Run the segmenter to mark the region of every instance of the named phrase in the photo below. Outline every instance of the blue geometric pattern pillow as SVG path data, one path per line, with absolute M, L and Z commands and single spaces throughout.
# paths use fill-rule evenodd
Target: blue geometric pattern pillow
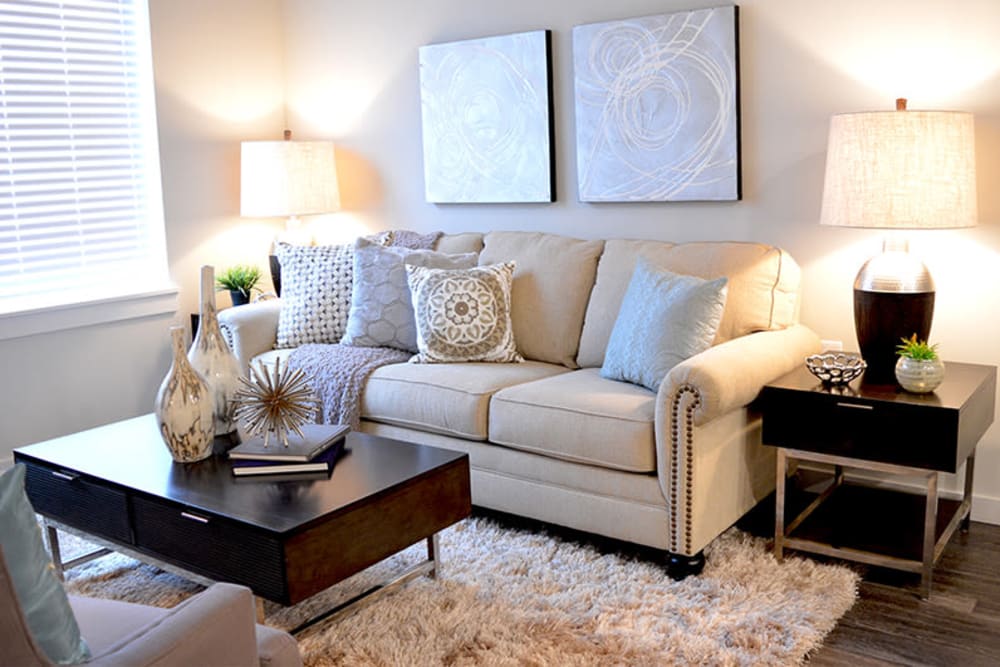
M 675 274 L 655 266 L 644 258 L 640 258 L 628 287 L 608 343 L 600 376 L 638 384 L 656 392 L 665 375 L 677 364 L 711 347 L 724 311 L 727 289 L 727 277 L 722 277 L 711 281 L 692 276 Z
M 51 561 L 45 549 L 34 511 L 27 498 L 24 489 L 25 465 L 19 464 L 0 475 L 0 545 L 28 626 L 35 640 L 51 661 L 58 664 L 73 664 L 83 662 L 91 657 L 89 648 L 83 639 L 64 590 L 56 575 Z

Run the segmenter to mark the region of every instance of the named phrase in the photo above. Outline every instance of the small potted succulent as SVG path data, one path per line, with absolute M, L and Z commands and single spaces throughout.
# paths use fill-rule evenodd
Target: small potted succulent
M 249 302 L 252 292 L 257 289 L 257 284 L 262 276 L 259 267 L 248 265 L 236 265 L 225 270 L 216 277 L 216 287 L 218 291 L 229 290 L 233 306 L 245 305 Z
M 944 379 L 945 368 L 937 353 L 937 345 L 931 345 L 926 341 L 919 341 L 914 333 L 910 338 L 902 338 L 902 343 L 897 346 L 897 353 L 900 357 L 895 368 L 895 374 L 898 382 L 906 390 L 913 393 L 926 393 L 934 391 Z

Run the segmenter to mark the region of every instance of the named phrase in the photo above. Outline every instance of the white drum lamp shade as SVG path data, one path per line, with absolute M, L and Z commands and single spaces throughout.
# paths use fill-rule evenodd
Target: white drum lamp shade
M 977 224 L 977 206 L 974 123 L 971 113 L 947 111 L 906 111 L 905 100 L 899 99 L 896 111 L 851 113 L 832 116 L 830 126 L 826 170 L 820 223 L 825 225 L 887 229 L 931 229 L 969 227 Z M 855 327 L 862 355 L 869 364 L 864 381 L 887 382 L 892 380 L 896 346 L 904 336 L 928 339 L 933 315 L 935 291 L 932 278 L 924 264 L 907 252 L 906 242 L 886 241 L 883 253 L 869 260 L 859 271 L 854 284 Z
M 246 141 L 241 143 L 241 215 L 249 217 L 289 217 L 330 213 L 340 209 L 340 202 L 333 143 L 326 141 Z
M 920 229 L 968 227 L 977 223 L 974 123 L 971 113 L 943 111 L 900 111 L 853 113 L 836 115 L 831 118 L 821 220 L 821 224 L 852 227 Z

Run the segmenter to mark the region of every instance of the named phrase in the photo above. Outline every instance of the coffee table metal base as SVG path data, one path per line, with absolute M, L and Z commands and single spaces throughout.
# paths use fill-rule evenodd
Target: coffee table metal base
M 434 534 L 426 539 L 428 558 L 408 568 L 391 580 L 375 585 L 353 597 L 303 622 L 289 632 L 293 635 L 298 635 L 321 623 L 340 618 L 359 611 L 381 597 L 398 589 L 414 578 L 425 574 L 433 579 L 437 579 L 441 565 L 438 535 Z
M 65 571 L 112 553 L 117 552 L 194 582 L 208 586 L 215 582 L 205 577 L 111 542 L 64 525 L 44 516 L 45 536 L 57 576 L 63 581 Z M 435 533 L 426 539 L 427 558 L 406 569 L 391 579 L 373 586 L 347 600 L 317 614 L 289 631 L 293 635 L 298 635 L 323 623 L 344 617 L 359 611 L 383 596 L 397 590 L 414 578 L 424 575 L 436 580 L 441 571 L 439 536 Z M 97 545 L 98 549 L 67 561 L 62 561 L 58 530 L 74 535 Z M 258 623 L 264 623 L 264 599 L 255 595 Z

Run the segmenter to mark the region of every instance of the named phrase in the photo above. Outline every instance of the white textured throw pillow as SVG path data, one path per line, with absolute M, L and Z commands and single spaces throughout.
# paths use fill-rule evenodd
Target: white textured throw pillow
M 419 363 L 480 362 L 519 362 L 523 360 L 516 348 L 510 314 L 511 289 L 515 264 L 511 261 L 505 263 L 458 270 L 435 269 L 407 265 L 406 269 L 416 320 L 418 353 L 410 361 Z
M 385 247 L 361 237 L 355 244 L 353 286 L 350 312 L 342 344 L 369 347 L 391 347 L 412 352 L 418 351 L 416 327 L 405 265 L 410 265 L 444 269 L 470 268 L 476 266 L 478 256 L 474 253 L 451 255 L 433 251 L 400 247 Z
M 639 384 L 655 392 L 666 375 L 675 365 L 711 347 L 724 311 L 727 289 L 727 277 L 707 280 L 692 276 L 676 274 L 656 266 L 640 257 L 624 297 L 606 349 L 604 363 L 600 372 L 602 377 Z
M 310 343 L 339 343 L 345 331 L 351 300 L 353 265 L 353 245 L 321 246 L 297 246 L 279 243 L 275 251 L 281 265 L 282 287 L 282 306 L 279 317 L 277 340 L 277 348 L 288 348 Z

